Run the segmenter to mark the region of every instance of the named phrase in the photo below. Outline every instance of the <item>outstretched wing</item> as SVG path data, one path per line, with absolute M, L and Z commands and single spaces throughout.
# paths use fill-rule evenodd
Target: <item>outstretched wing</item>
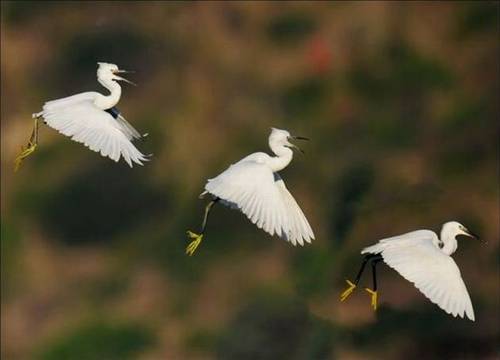
M 131 168 L 133 163 L 141 165 L 143 161 L 147 161 L 147 159 L 130 141 L 128 136 L 123 132 L 121 127 L 110 114 L 96 107 L 91 100 L 83 96 L 87 93 L 75 95 L 75 96 L 46 103 L 42 113 L 44 119 L 48 125 L 74 140 L 83 144 L 93 151 L 100 152 L 101 156 L 108 157 L 117 162 L 122 156 Z
M 302 245 L 306 242 L 310 242 L 315 238 L 305 217 L 295 201 L 284 185 L 282 179 L 263 164 L 251 160 L 241 161 L 231 166 L 225 171 L 213 179 L 208 180 L 205 190 L 215 196 L 220 198 L 228 205 L 241 211 L 258 227 L 272 235 L 276 234 L 294 245 L 298 244 Z
M 456 316 L 464 317 L 464 313 L 470 319 L 474 321 L 474 313 L 471 301 L 459 269 L 454 260 L 443 252 L 435 245 L 438 239 L 435 233 L 425 230 L 420 230 L 391 238 L 385 239 L 374 245 L 364 249 L 361 253 L 380 253 L 386 263 L 414 285 L 430 300 L 437 305 L 447 313 Z

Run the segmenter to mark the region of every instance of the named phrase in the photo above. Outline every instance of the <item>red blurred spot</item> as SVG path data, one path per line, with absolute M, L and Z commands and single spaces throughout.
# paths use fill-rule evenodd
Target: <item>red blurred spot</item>
M 329 47 L 327 42 L 324 38 L 320 36 L 316 36 L 309 43 L 307 52 L 308 60 L 311 65 L 314 72 L 318 74 L 321 74 L 329 71 L 331 67 L 332 55 Z

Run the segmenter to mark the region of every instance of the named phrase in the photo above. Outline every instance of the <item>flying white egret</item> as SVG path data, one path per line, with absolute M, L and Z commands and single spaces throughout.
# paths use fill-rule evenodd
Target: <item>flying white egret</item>
M 253 153 L 234 164 L 216 177 L 208 180 L 205 186 L 205 191 L 201 194 L 200 198 L 207 194 L 211 195 L 212 199 L 206 207 L 200 234 L 187 230 L 188 237 L 192 239 L 186 250 L 187 255 L 192 255 L 202 240 L 205 230 L 209 213 L 213 205 L 218 202 L 244 213 L 257 227 L 262 229 L 271 235 L 276 234 L 294 245 L 298 244 L 302 245 L 306 242 L 310 243 L 314 238 L 313 232 L 305 216 L 293 197 L 287 189 L 284 182 L 277 172 L 283 169 L 291 162 L 293 155 L 292 148 L 302 151 L 299 147 L 291 143 L 290 140 L 308 140 L 307 138 L 296 136 L 291 136 L 288 131 L 273 128 L 269 137 L 269 145 L 275 156 L 274 157 L 262 152 Z
M 44 123 L 77 142 L 82 143 L 90 149 L 117 162 L 122 156 L 131 168 L 133 163 L 140 164 L 148 159 L 130 142 L 147 135 L 141 135 L 128 123 L 115 106 L 121 98 L 121 87 L 117 81 L 123 81 L 135 85 L 134 83 L 118 75 L 130 71 L 121 70 L 114 64 L 98 62 L 97 77 L 100 84 L 110 91 L 110 95 L 105 95 L 95 92 L 86 92 L 67 97 L 46 102 L 41 112 L 33 114 L 35 124 L 27 148 L 22 150 L 16 160 L 16 171 L 23 159 L 30 155 L 36 148 L 38 143 L 38 120 L 42 118 Z
M 361 254 L 367 254 L 364 258 L 360 269 L 354 282 L 346 280 L 349 286 L 340 296 L 340 300 L 344 301 L 354 290 L 358 284 L 367 262 L 371 261 L 373 280 L 373 289 L 365 289 L 371 296 L 371 305 L 375 311 L 377 307 L 377 293 L 376 264 L 382 260 L 388 265 L 409 281 L 432 302 L 436 304 L 447 313 L 455 317 L 458 315 L 463 318 L 465 313 L 469 319 L 474 321 L 474 313 L 470 297 L 461 276 L 460 270 L 451 256 L 457 249 L 456 235 L 464 235 L 474 238 L 478 238 L 457 221 L 450 221 L 443 225 L 440 238 L 431 230 L 419 230 L 380 240 L 377 244 L 362 249 Z

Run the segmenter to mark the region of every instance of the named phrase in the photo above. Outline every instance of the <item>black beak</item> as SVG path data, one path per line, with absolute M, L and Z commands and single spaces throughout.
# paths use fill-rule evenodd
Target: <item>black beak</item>
M 292 144 L 292 149 L 295 149 L 299 151 L 300 153 L 305 154 L 305 153 L 301 148 L 294 144 Z
M 292 136 L 293 139 L 298 140 L 302 140 L 309 141 L 310 139 L 306 137 L 298 136 Z
M 120 69 L 118 70 L 116 70 L 115 73 L 135 73 L 135 71 L 122 70 Z
M 464 229 L 464 230 L 466 234 L 466 235 L 470 237 L 481 241 L 484 242 L 479 236 L 473 233 L 467 229 Z
M 115 80 L 120 80 L 130 84 L 134 86 L 137 86 L 137 84 L 125 78 L 121 77 L 115 74 L 124 73 L 134 73 L 134 71 L 120 70 L 116 70 L 112 72 L 115 76 Z
M 309 140 L 308 138 L 297 136 L 289 136 L 289 140 Z M 292 143 L 289 144 L 291 144 L 290 148 L 295 149 L 299 151 L 303 154 L 305 153 L 301 148 L 296 145 Z

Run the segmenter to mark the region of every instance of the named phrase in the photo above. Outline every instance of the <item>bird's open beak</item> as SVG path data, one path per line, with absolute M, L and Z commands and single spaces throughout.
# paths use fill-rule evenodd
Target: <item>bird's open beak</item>
M 294 140 L 304 140 L 309 141 L 310 139 L 305 137 L 297 136 L 291 136 L 290 135 L 289 140 L 293 139 Z M 294 144 L 289 142 L 289 143 L 291 146 L 290 147 L 299 151 L 303 154 L 304 154 L 304 151 L 298 146 Z
M 483 241 L 477 236 L 477 235 L 471 232 L 466 228 L 464 228 L 463 231 L 464 231 L 464 235 L 468 236 L 475 239 Z
M 116 80 L 120 80 L 135 86 L 137 86 L 138 85 L 129 80 L 115 74 L 124 73 L 134 73 L 134 71 L 121 70 L 117 70 L 113 72 L 115 79 Z

